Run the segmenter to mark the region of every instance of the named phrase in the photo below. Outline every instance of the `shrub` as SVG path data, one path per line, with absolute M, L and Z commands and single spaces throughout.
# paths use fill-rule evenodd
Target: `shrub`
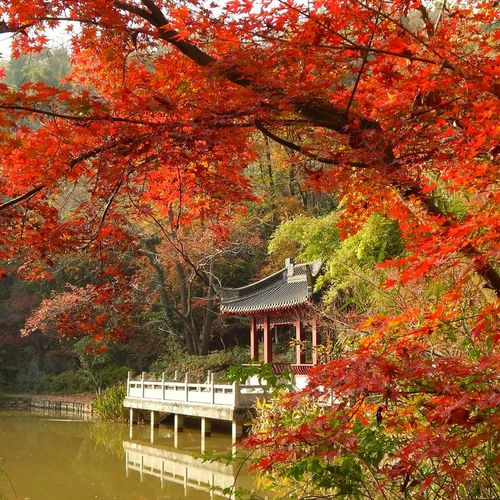
M 102 394 L 98 395 L 96 399 L 93 407 L 100 419 L 105 421 L 124 422 L 127 420 L 127 410 L 124 408 L 123 403 L 126 396 L 126 385 L 122 383 L 121 384 L 117 384 L 103 391 Z
M 102 377 L 102 386 L 105 388 L 111 387 L 117 384 L 123 383 L 127 378 L 128 371 L 132 370 L 128 367 L 120 366 L 108 366 L 103 370 Z
M 187 372 L 191 381 L 204 382 L 208 371 L 220 374 L 224 373 L 231 365 L 239 365 L 249 362 L 249 351 L 248 347 L 237 347 L 229 351 L 215 351 L 205 356 L 187 355 L 174 357 L 164 356 L 157 361 L 150 369 L 157 374 L 164 372 L 168 378 L 172 378 L 176 370 L 183 376 Z
M 86 375 L 80 369 L 75 371 L 68 371 L 55 375 L 48 374 L 43 377 L 41 386 L 39 388 L 41 391 L 53 393 L 76 393 L 85 392 L 93 390 L 93 386 Z

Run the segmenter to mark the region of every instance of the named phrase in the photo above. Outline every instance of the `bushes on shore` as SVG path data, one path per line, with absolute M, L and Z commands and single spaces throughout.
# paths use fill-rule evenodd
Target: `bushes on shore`
M 40 373 L 38 377 L 28 376 L 19 378 L 18 383 L 12 389 L 18 392 L 67 394 L 86 392 L 95 392 L 96 388 L 95 384 L 84 370 L 78 369 L 64 372 L 57 374 Z M 102 387 L 107 388 L 126 380 L 129 368 L 111 365 L 105 368 L 101 374 Z
M 97 412 L 98 418 L 105 421 L 124 422 L 127 420 L 127 409 L 123 407 L 123 402 L 126 395 L 126 386 L 123 382 L 110 387 L 97 396 L 93 406 L 93 409 Z
M 231 350 L 225 351 L 214 351 L 205 356 L 189 355 L 182 352 L 165 354 L 151 366 L 151 371 L 157 374 L 164 372 L 167 378 L 173 378 L 176 370 L 182 378 L 186 372 L 188 373 L 190 381 L 197 382 L 204 382 L 208 371 L 219 374 L 224 374 L 231 365 L 239 365 L 249 362 L 249 349 L 246 347 L 236 347 Z

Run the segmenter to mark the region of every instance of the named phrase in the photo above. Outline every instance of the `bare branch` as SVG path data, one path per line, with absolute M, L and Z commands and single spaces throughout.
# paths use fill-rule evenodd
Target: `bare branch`
M 84 245 L 83 249 L 87 249 L 90 245 L 93 242 L 97 239 L 101 230 L 107 215 L 115 198 L 119 191 L 124 181 L 120 180 L 116 185 L 104 208 L 104 210 L 101 216 L 98 227 L 93 237 Z
M 323 157 L 318 156 L 308 151 L 304 148 L 292 142 L 282 138 L 278 136 L 265 127 L 261 121 L 256 121 L 255 124 L 256 128 L 260 131 L 267 137 L 287 148 L 300 153 L 308 158 L 312 159 L 319 162 L 331 165 L 339 166 L 339 161 L 335 159 L 331 158 Z M 371 165 L 359 162 L 347 162 L 344 164 L 351 166 L 362 168 L 367 168 Z
M 0 109 L 3 109 L 13 111 L 26 112 L 64 119 L 83 122 L 88 121 L 100 121 L 119 122 L 143 125 L 148 125 L 155 126 L 162 125 L 164 123 L 120 117 L 116 117 L 109 115 L 100 115 L 84 116 L 67 114 L 31 107 L 14 104 L 0 104 Z
M 68 170 L 70 170 L 82 162 L 93 157 L 102 152 L 106 151 L 123 144 L 130 144 L 132 147 L 137 141 L 141 141 L 151 134 L 142 134 L 142 135 L 118 141 L 113 141 L 83 153 L 70 160 L 68 164 Z M 46 188 L 48 184 L 41 184 L 25 193 L 5 202 L 0 205 L 0 211 L 22 202 L 25 200 L 29 199 L 40 191 Z
M 369 51 L 365 51 L 363 59 L 359 71 L 348 102 L 345 112 L 348 117 L 349 112 L 355 96 L 358 87 L 369 55 Z M 368 47 L 371 48 L 373 41 L 379 18 L 382 7 L 382 2 L 381 0 L 379 7 L 378 13 L 377 13 L 373 29 L 371 33 L 369 42 L 368 43 Z
M 9 207 L 20 203 L 25 200 L 29 199 L 35 195 L 43 189 L 44 189 L 45 185 L 40 185 L 23 194 L 16 197 L 0 205 L 0 211 L 1 211 Z

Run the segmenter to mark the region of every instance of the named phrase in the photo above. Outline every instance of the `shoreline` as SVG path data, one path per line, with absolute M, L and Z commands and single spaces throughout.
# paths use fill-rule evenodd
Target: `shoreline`
M 95 393 L 63 394 L 15 394 L 3 393 L 0 397 L 0 408 L 13 409 L 22 409 L 26 410 L 33 409 L 39 409 L 55 411 L 59 411 L 67 413 L 93 413 L 93 403 L 95 399 Z

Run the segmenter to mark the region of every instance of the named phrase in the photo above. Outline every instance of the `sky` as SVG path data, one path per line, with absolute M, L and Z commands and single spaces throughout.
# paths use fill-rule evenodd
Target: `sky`
M 7 34 L 3 34 L 1 35 L 0 36 L 0 58 L 3 59 L 8 59 L 10 54 L 10 41 L 11 35 Z
M 69 38 L 65 30 L 67 24 L 64 24 L 59 27 L 53 30 L 49 30 L 45 33 L 50 41 L 49 46 L 59 46 L 65 42 Z M 0 60 L 10 59 L 10 46 L 12 39 L 12 34 L 9 33 L 5 34 L 0 34 Z

